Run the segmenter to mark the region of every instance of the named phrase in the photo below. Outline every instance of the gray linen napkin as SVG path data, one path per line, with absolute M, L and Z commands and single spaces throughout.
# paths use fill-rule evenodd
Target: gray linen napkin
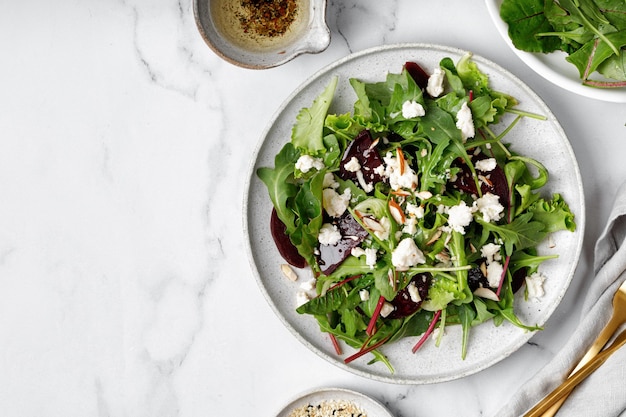
M 586 296 L 582 309 L 581 321 L 573 334 L 558 354 L 540 371 L 523 385 L 520 389 L 496 415 L 498 417 L 514 417 L 521 416 L 562 382 L 587 350 L 611 316 L 613 295 L 626 278 L 626 182 L 618 190 L 609 220 L 595 247 L 594 269 L 595 277 Z M 598 369 L 574 390 L 558 412 L 557 417 L 571 416 L 600 417 L 626 416 L 626 346 L 616 352 Z

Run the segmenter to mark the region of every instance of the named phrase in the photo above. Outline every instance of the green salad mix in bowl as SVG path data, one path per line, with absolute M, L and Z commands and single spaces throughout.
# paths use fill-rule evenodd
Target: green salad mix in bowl
M 584 85 L 603 88 L 617 88 L 626 87 L 626 2 L 622 0 L 503 0 L 500 9 L 500 16 L 508 25 L 508 33 L 514 46 L 521 51 L 540 53 L 548 53 L 556 51 L 564 51 L 567 55 L 566 60 L 575 66 Z

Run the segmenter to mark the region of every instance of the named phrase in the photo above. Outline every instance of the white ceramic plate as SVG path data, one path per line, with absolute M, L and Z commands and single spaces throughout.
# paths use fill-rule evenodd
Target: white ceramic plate
M 350 112 L 356 98 L 347 80 L 352 76 L 367 81 L 383 80 L 388 72 L 400 72 L 405 61 L 417 61 L 430 73 L 443 57 L 451 57 L 455 62 L 467 52 L 449 47 L 420 44 L 405 44 L 379 47 L 349 56 L 320 71 L 294 92 L 281 107 L 263 135 L 252 164 L 244 201 L 244 231 L 248 237 L 247 242 L 251 265 L 262 292 L 278 316 L 297 338 L 318 355 L 340 367 L 357 374 L 385 382 L 416 384 L 431 383 L 459 378 L 479 371 L 505 358 L 524 344 L 533 335 L 507 323 L 497 327 L 487 323 L 472 329 L 466 360 L 461 359 L 461 328 L 456 326 L 448 329 L 438 348 L 430 340 L 414 355 L 410 349 L 416 342 L 416 338 L 408 338 L 382 348 L 382 352 L 388 356 L 396 371 L 392 375 L 382 363 L 367 365 L 372 355 L 367 355 L 347 365 L 342 360 L 355 351 L 344 346 L 344 356 L 338 358 L 327 335 L 321 333 L 313 317 L 299 315 L 296 311 L 296 293 L 300 290 L 299 283 L 311 277 L 310 270 L 299 270 L 300 282 L 292 282 L 282 276 L 279 265 L 285 262 L 277 252 L 269 230 L 270 217 L 272 206 L 265 187 L 255 174 L 257 167 L 274 166 L 274 157 L 288 140 L 296 115 L 303 106 L 308 108 L 334 75 L 339 76 L 339 84 L 330 111 L 334 113 Z M 581 177 L 575 157 L 564 132 L 552 113 L 542 100 L 522 82 L 506 70 L 478 55 L 472 59 L 489 76 L 492 87 L 512 95 L 520 101 L 518 108 L 547 116 L 547 121 L 523 118 L 505 138 L 512 143 L 514 151 L 537 159 L 549 169 L 551 176 L 545 192 L 558 192 L 563 195 L 575 215 L 578 227 L 576 233 L 560 232 L 553 235 L 554 248 L 549 248 L 547 242 L 539 248 L 540 253 L 559 253 L 560 259 L 544 262 L 542 272 L 548 277 L 545 284 L 546 296 L 537 302 L 517 301 L 516 312 L 525 323 L 543 325 L 559 304 L 572 278 L 581 251 L 584 225 L 584 202 Z
M 486 5 L 490 15 L 497 29 L 507 44 L 520 59 L 533 70 L 541 76 L 554 84 L 579 95 L 608 102 L 626 103 L 626 88 L 608 89 L 595 88 L 583 85 L 580 79 L 578 71 L 574 65 L 569 63 L 565 59 L 567 55 L 563 52 L 557 51 L 549 54 L 531 53 L 519 50 L 514 46 L 508 34 L 508 26 L 500 17 L 499 10 L 503 0 L 486 0 Z
M 302 394 L 288 404 L 278 413 L 276 417 L 289 417 L 292 411 L 306 405 L 318 405 L 324 402 L 339 401 L 349 402 L 357 406 L 363 413 L 369 417 L 393 417 L 389 410 L 376 400 L 370 397 L 358 392 L 346 389 L 338 388 L 325 388 L 312 391 Z

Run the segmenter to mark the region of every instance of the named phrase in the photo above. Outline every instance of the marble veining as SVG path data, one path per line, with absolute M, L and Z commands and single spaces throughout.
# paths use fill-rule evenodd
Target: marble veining
M 346 45 L 350 53 L 370 47 L 387 43 L 388 35 L 396 29 L 397 19 L 396 15 L 398 6 L 397 1 L 379 2 L 362 2 L 353 0 L 344 2 L 330 0 L 329 9 L 333 12 L 329 14 L 329 24 L 341 37 L 342 42 Z
M 442 416 L 491 416 L 523 382 L 559 351 L 578 319 L 578 305 L 587 288 L 594 243 L 608 214 L 613 192 L 626 176 L 626 168 L 617 153 L 602 151 L 619 147 L 625 136 L 626 107 L 577 97 L 546 82 L 520 62 L 498 36 L 481 1 L 452 0 L 441 2 L 329 0 L 327 15 L 332 34 L 331 47 L 318 55 L 303 55 L 280 67 L 265 71 L 243 70 L 221 60 L 203 43 L 194 24 L 191 0 L 85 2 L 38 0 L 0 3 L 0 49 L 4 57 L 0 72 L 0 415 L 10 417 L 159 417 L 271 415 L 296 394 L 316 387 L 339 386 L 361 391 L 383 401 L 397 417 Z M 358 377 L 340 370 L 308 351 L 278 320 L 257 286 L 246 258 L 241 218 L 244 188 L 254 150 L 273 115 L 290 93 L 318 70 L 349 53 L 394 42 L 429 42 L 471 49 L 512 71 L 540 93 L 564 126 L 582 167 L 588 204 L 592 209 L 583 256 L 574 283 L 546 328 L 511 357 L 478 374 L 452 382 L 423 386 L 396 386 Z M 584 120 L 604 120 L 592 126 Z

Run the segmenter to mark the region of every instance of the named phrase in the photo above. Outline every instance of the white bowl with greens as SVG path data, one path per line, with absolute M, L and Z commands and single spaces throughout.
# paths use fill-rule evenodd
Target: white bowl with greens
M 579 9 L 569 0 L 563 1 L 563 5 L 574 10 L 568 24 L 571 31 L 565 34 L 554 21 L 556 12 L 546 11 L 543 1 L 513 0 L 486 0 L 486 6 L 496 27 L 507 44 L 520 59 L 543 78 L 567 90 L 583 96 L 604 101 L 622 103 L 626 102 L 626 74 L 618 62 L 623 62 L 626 42 L 626 19 L 623 14 L 626 10 L 626 4 L 621 0 L 583 1 Z M 604 11 L 613 4 L 618 13 L 611 13 Z M 599 47 L 594 50 L 594 43 L 597 39 Z M 596 3 L 602 3 L 603 9 L 597 8 Z M 506 21 L 518 21 L 510 26 Z M 502 13 L 503 2 L 506 8 Z

